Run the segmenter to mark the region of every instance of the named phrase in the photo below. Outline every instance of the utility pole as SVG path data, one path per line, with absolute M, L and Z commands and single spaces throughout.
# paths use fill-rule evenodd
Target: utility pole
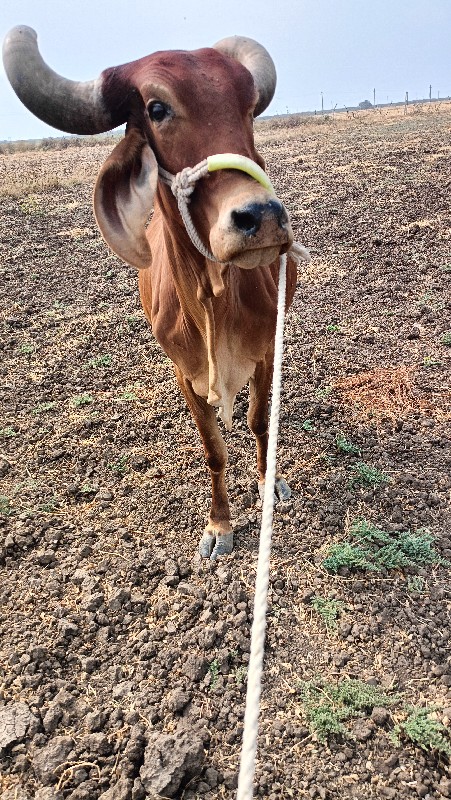
M 408 114 L 407 113 L 408 108 L 407 110 L 409 100 L 408 99 L 408 91 L 406 91 L 405 100 L 404 114 Z
M 433 100 L 432 99 L 432 86 L 430 83 L 429 90 L 429 101 Z
M 376 105 L 376 101 L 375 96 L 376 98 L 376 91 L 374 87 L 373 92 L 373 105 L 375 109 Z
M 322 115 L 324 112 L 324 104 L 323 93 L 321 90 L 321 103 Z

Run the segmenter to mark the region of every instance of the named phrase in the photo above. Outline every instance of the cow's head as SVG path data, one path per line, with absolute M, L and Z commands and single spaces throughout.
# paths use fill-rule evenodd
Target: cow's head
M 97 180 L 94 196 L 96 218 L 106 241 L 122 259 L 139 268 L 148 267 L 152 258 L 145 230 L 157 188 L 159 165 L 174 175 L 186 167 L 195 165 L 211 154 L 228 152 L 243 155 L 264 166 L 254 146 L 252 118 L 263 112 L 273 97 L 276 81 L 274 64 L 266 50 L 253 40 L 242 37 L 224 39 L 211 48 L 190 52 L 180 51 L 158 52 L 136 61 L 106 70 L 94 81 L 79 83 L 62 78 L 46 65 L 39 53 L 36 34 L 32 29 L 22 26 L 11 30 L 4 43 L 3 56 L 8 78 L 22 102 L 39 118 L 66 133 L 92 134 L 106 131 L 126 122 L 126 134 L 102 167 Z M 228 168 L 199 181 L 189 207 L 199 234 L 219 261 L 231 261 L 244 268 L 270 264 L 292 244 L 292 234 L 285 208 L 270 192 L 246 174 Z M 169 214 L 174 212 L 173 199 L 167 187 L 161 187 L 161 202 Z

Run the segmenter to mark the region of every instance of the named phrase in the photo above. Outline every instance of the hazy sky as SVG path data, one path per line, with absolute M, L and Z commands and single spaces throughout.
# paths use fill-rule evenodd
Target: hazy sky
M 278 74 L 278 84 L 274 100 L 266 113 L 284 113 L 321 108 L 321 91 L 324 97 L 324 107 L 355 105 L 366 99 L 372 101 L 375 87 L 377 102 L 400 101 L 408 90 L 410 99 L 427 97 L 431 83 L 433 96 L 451 96 L 451 0 L 260 0 L 233 0 L 210 2 L 202 0 L 42 0 L 0 0 L 0 38 L 15 24 L 27 24 L 37 31 L 41 54 L 53 69 L 68 78 L 82 80 L 95 78 L 105 67 L 129 61 L 160 49 L 193 49 L 210 45 L 230 34 L 248 35 L 264 44 L 274 59 Z M 26 112 L 12 91 L 0 66 L 0 139 L 25 139 L 59 134 Z

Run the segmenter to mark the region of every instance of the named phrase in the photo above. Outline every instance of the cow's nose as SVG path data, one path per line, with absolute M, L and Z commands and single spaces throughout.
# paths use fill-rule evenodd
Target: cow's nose
M 269 221 L 271 219 L 275 220 L 281 228 L 287 224 L 288 220 L 287 212 L 280 201 L 274 199 L 266 203 L 250 203 L 240 209 L 233 210 L 231 215 L 233 223 L 237 229 L 247 236 L 254 236 L 259 230 L 264 219 Z

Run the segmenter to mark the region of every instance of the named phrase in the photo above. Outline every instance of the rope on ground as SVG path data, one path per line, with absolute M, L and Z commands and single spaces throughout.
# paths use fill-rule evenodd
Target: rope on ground
M 274 362 L 272 406 L 270 420 L 266 478 L 254 601 L 254 613 L 251 636 L 251 644 L 247 683 L 246 703 L 240 767 L 237 794 L 237 800 L 252 800 L 258 732 L 258 724 L 263 666 L 269 572 L 276 469 L 277 442 L 280 404 L 283 345 L 283 333 L 285 310 L 286 282 L 286 254 L 280 260 L 278 298 L 278 306 Z

